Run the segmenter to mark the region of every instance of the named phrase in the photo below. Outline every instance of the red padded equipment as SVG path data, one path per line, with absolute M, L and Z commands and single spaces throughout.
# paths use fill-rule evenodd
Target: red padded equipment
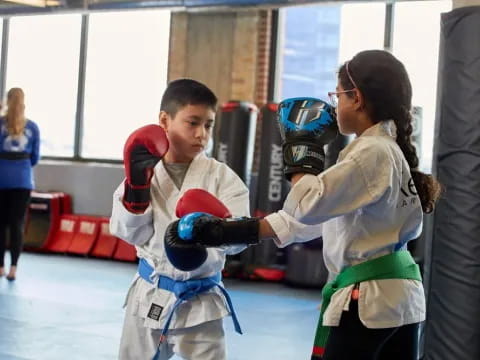
M 73 240 L 74 236 L 79 224 L 79 218 L 77 215 L 68 214 L 60 216 L 59 225 L 51 239 L 47 244 L 45 248 L 48 251 L 61 253 L 65 253 L 70 246 Z
M 119 239 L 116 250 L 115 251 L 113 257 L 113 259 L 117 260 L 135 262 L 137 259 L 135 246 L 132 245 L 120 239 Z
M 90 216 L 79 216 L 79 223 L 77 229 L 71 242 L 66 252 L 81 255 L 88 255 L 92 249 L 98 236 L 99 231 L 100 227 L 99 218 Z
M 97 240 L 93 249 L 91 253 L 92 256 L 104 258 L 112 258 L 115 252 L 119 239 L 112 235 L 109 230 L 109 218 L 100 218 L 100 228 Z

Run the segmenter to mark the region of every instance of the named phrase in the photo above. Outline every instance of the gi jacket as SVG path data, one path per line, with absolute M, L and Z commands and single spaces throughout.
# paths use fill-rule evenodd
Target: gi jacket
M 223 270 L 226 255 L 240 252 L 246 246 L 235 246 L 219 248 L 208 248 L 208 256 L 206 262 L 196 270 L 189 272 L 181 271 L 173 267 L 165 255 L 164 236 L 167 226 L 176 219 L 175 210 L 178 201 L 187 189 L 198 188 L 208 191 L 222 201 L 230 211 L 234 217 L 249 216 L 249 198 L 248 189 L 238 176 L 226 165 L 201 153 L 193 160 L 186 173 L 181 189 L 177 189 L 167 172 L 161 160 L 155 168 L 151 188 L 151 204 L 145 213 L 139 215 L 128 212 L 122 205 L 123 183 L 118 187 L 113 196 L 113 207 L 110 222 L 110 230 L 112 234 L 136 246 L 138 257 L 146 259 L 155 269 L 156 275 L 164 275 L 176 280 L 198 279 L 211 276 Z M 137 273 L 125 300 L 132 303 L 133 314 L 145 319 L 144 326 L 154 329 L 161 329 L 176 298 L 173 293 L 156 287 L 140 278 Z M 218 289 L 215 288 L 180 305 L 175 314 L 169 328 L 182 328 L 194 326 L 204 322 L 221 318 L 229 314 L 223 297 Z M 147 317 L 153 303 L 163 309 L 158 320 Z
M 407 242 L 418 237 L 422 229 L 422 209 L 407 162 L 395 139 L 397 130 L 392 120 L 374 125 L 349 144 L 340 154 L 337 164 L 317 176 L 305 174 L 291 190 L 281 211 L 266 217 L 278 237 L 278 246 L 285 246 L 292 242 L 305 240 L 297 229 L 298 223 L 310 225 L 323 223 L 322 235 L 324 243 L 323 250 L 325 263 L 329 271 L 330 280 L 334 279 L 344 268 L 400 250 L 405 250 Z M 369 281 L 360 284 L 359 315 L 362 322 L 367 328 L 385 328 L 423 321 L 425 317 L 425 299 L 422 283 L 414 280 L 389 279 Z M 343 310 L 348 310 L 353 285 L 335 292 L 322 320 L 326 326 L 338 326 Z

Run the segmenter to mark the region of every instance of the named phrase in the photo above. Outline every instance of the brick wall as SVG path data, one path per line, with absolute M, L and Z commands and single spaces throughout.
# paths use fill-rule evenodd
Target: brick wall
M 268 95 L 270 54 L 271 48 L 272 24 L 272 15 L 270 10 L 259 11 L 259 17 L 257 33 L 257 50 L 256 73 L 255 103 L 260 106 L 266 103 Z
M 236 12 L 224 12 L 220 13 L 204 12 L 177 12 L 172 14 L 169 66 L 169 81 L 181 77 L 190 77 L 204 82 L 215 91 L 221 103 L 232 99 L 253 102 L 259 106 L 264 104 L 267 100 L 268 88 L 271 30 L 271 22 L 272 18 L 270 10 L 243 10 Z
M 188 22 L 188 13 L 174 13 L 171 18 L 170 39 L 170 49 L 168 65 L 168 80 L 170 81 L 185 76 L 186 72 L 187 46 Z
M 267 101 L 269 80 L 270 48 L 272 32 L 272 15 L 271 10 L 242 10 L 244 11 L 215 13 L 207 12 L 179 12 L 172 15 L 169 67 L 169 81 L 181 77 L 189 77 L 203 82 L 215 92 L 219 99 L 220 104 L 230 100 L 239 100 L 253 102 L 259 107 L 263 106 Z M 261 118 L 258 118 L 253 162 L 252 169 L 253 174 L 258 173 L 261 132 Z

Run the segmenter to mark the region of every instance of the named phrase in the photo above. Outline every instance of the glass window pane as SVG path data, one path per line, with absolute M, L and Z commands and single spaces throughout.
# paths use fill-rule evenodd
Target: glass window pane
M 324 5 L 293 7 L 282 10 L 282 22 L 280 26 L 279 66 L 280 78 L 276 93 L 278 97 L 277 101 L 288 97 L 307 96 L 317 97 L 327 101 L 327 92 L 336 89 L 336 72 L 340 64 L 354 55 L 358 51 L 375 48 L 383 48 L 383 43 L 385 16 L 385 4 L 360 4 Z
M 131 131 L 140 126 L 151 123 L 157 123 L 161 97 L 167 82 L 170 18 L 170 12 L 166 10 L 150 10 L 144 11 L 90 14 L 87 57 L 84 120 L 84 126 L 81 157 L 98 158 L 121 159 L 124 142 Z
M 413 90 L 413 106 L 420 106 L 422 114 L 421 135 L 416 144 L 420 155 L 420 168 L 429 172 L 431 168 L 436 104 L 436 99 L 440 30 L 440 13 L 452 10 L 452 5 L 451 1 L 440 0 L 442 1 L 423 1 L 401 2 L 395 4 L 395 10 L 393 46 L 393 54 L 403 62 L 409 74 Z
M 26 116 L 38 124 L 41 132 L 41 156 L 73 156 L 74 133 L 76 109 L 81 22 L 81 15 L 70 15 L 49 15 L 16 17 L 10 18 L 9 44 L 7 66 L 6 91 L 12 87 L 19 87 L 24 90 L 26 98 Z
M 370 4 L 350 4 L 342 6 L 341 17 L 340 43 L 339 46 L 339 64 L 340 64 L 352 58 L 357 53 L 364 50 L 379 49 L 384 49 L 385 15 L 386 5 L 383 3 L 372 3 Z

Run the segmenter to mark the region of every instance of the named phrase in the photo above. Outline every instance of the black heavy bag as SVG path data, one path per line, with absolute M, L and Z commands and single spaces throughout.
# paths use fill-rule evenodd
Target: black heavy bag
M 277 121 L 277 111 L 278 105 L 274 103 L 268 103 L 260 109 L 259 118 L 260 131 L 257 135 L 258 169 L 257 186 L 255 190 L 256 196 L 254 200 L 254 216 L 263 217 L 282 208 L 284 200 L 289 190 L 289 185 L 283 174 L 282 140 L 280 134 Z M 273 281 L 283 280 L 285 273 L 285 251 L 278 248 L 272 241 L 266 241 L 243 252 L 241 257 L 244 268 L 244 276 L 251 279 L 257 279 Z
M 287 258 L 288 260 L 286 269 L 285 280 L 287 284 L 294 286 L 312 288 L 322 288 L 327 281 L 328 276 L 328 272 L 323 259 L 323 242 L 321 238 L 319 238 L 308 242 L 293 244 L 287 247 Z
M 444 192 L 436 207 L 433 222 L 433 235 L 427 242 L 425 274 L 424 278 L 427 297 L 427 320 L 425 326 L 425 360 L 449 360 L 453 359 L 472 360 L 480 360 L 480 139 L 480 7 L 467 7 L 457 9 L 442 15 L 441 22 L 441 41 L 439 61 L 439 77 L 433 165 L 433 171 L 444 188 Z
M 225 163 L 236 172 L 243 181 L 248 185 L 253 158 L 254 145 L 257 114 L 257 109 L 255 105 L 248 102 L 234 101 L 230 101 L 220 106 L 219 119 L 215 129 L 214 149 L 213 156 L 218 160 Z
M 258 110 L 254 104 L 242 101 L 230 101 L 220 106 L 218 121 L 215 127 L 214 146 L 213 157 L 220 161 L 226 163 L 250 188 L 251 172 L 254 150 L 256 123 Z M 239 275 L 243 267 L 240 259 L 240 255 L 228 256 L 223 273 L 225 277 L 235 277 Z

